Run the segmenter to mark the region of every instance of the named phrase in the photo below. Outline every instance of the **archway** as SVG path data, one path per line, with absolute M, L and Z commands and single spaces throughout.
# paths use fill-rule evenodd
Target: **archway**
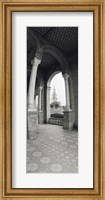
M 55 75 L 52 79 L 50 84 L 51 90 L 50 101 L 50 105 L 52 103 L 53 99 L 51 98 L 55 98 L 55 101 L 57 97 L 57 101 L 59 101 L 62 106 L 65 106 L 66 105 L 65 90 L 65 86 L 64 79 L 61 72 L 57 74 L 55 74 Z
M 27 157 L 29 161 L 27 167 L 27 172 L 43 172 L 62 172 L 64 169 L 64 173 L 68 172 L 72 173 L 77 172 L 78 144 L 77 145 L 78 138 L 78 134 L 72 129 L 74 124 L 78 120 L 77 116 L 78 92 L 78 59 L 75 55 L 75 52 L 78 52 L 78 32 L 77 27 L 28 27 L 29 42 L 27 40 L 28 48 L 28 59 L 27 66 L 28 74 L 28 101 L 28 127 L 29 139 L 27 147 L 28 152 L 31 151 L 30 157 L 31 158 Z M 61 94 L 64 87 L 64 92 L 60 95 L 65 97 L 65 101 L 63 104 L 61 98 L 59 98 L 57 87 L 58 85 L 61 90 Z M 57 83 L 52 85 L 54 79 L 61 74 L 63 82 L 63 87 L 59 80 Z M 51 87 L 54 88 L 55 84 L 55 91 L 53 101 L 51 101 L 52 95 Z M 53 123 L 49 123 L 49 118 L 52 118 L 52 114 L 57 114 L 54 119 Z M 34 166 L 31 160 L 33 156 L 38 158 Z M 73 162 L 70 156 L 70 152 L 73 152 L 74 157 Z M 62 119 L 57 119 L 62 115 L 63 115 Z M 73 149 L 72 145 L 67 145 L 73 142 Z M 67 166 L 67 170 L 65 172 L 65 166 Z M 65 106 L 63 111 L 62 106 Z M 73 112 L 75 111 L 75 117 Z M 48 168 L 46 167 L 48 162 Z M 71 170 L 72 165 L 72 172 Z
M 51 82 L 55 75 L 59 74 L 61 72 L 59 71 L 54 71 L 50 76 L 48 79 L 47 83 L 46 96 L 47 96 L 46 101 L 46 120 L 47 124 L 50 117 L 50 98 L 51 86 Z
M 59 125 L 63 126 L 63 122 L 64 112 L 63 114 L 65 107 L 66 103 L 65 90 L 65 86 L 64 79 L 61 72 L 57 73 L 56 71 L 55 73 L 53 73 L 51 77 L 49 79 L 51 91 L 50 92 L 50 118 L 48 119 L 48 123 L 53 124 Z
M 42 119 L 40 120 L 47 124 L 50 117 L 50 85 L 51 81 L 55 75 L 61 72 L 62 72 L 65 84 L 66 98 L 66 105 L 65 120 L 67 117 L 69 123 L 64 126 L 65 129 L 71 129 L 72 125 L 71 121 L 70 123 L 72 117 L 72 113 L 70 109 L 70 99 L 69 82 L 69 78 L 70 78 L 68 70 L 68 63 L 67 61 L 60 51 L 54 47 L 47 45 L 43 44 L 45 45 L 40 46 L 39 44 L 39 50 L 42 50 L 37 52 L 33 62 L 31 73 L 32 74 L 31 79 L 30 77 L 31 82 L 29 90 L 28 100 L 30 111 L 36 107 L 34 105 L 33 107 L 34 87 L 35 87 L 38 74 L 39 64 L 41 67 L 41 62 L 43 61 L 43 57 L 42 52 L 43 54 L 46 52 L 54 57 L 54 59 L 58 62 L 52 62 L 53 66 L 52 67 L 50 63 L 47 67 L 43 65 L 45 69 L 45 71 L 43 74 L 43 69 L 42 72 L 42 78 L 43 76 L 44 73 L 44 86 L 43 85 L 44 91 L 44 97 L 43 99 L 44 103 L 44 107 L 43 112 L 42 114 L 42 109 L 41 109 L 43 106 L 41 106 L 42 100 L 42 88 L 40 82 L 39 85 L 39 100 L 40 100 L 38 112 L 40 111 L 40 116 L 42 116 L 43 120 Z M 39 113 L 36 113 L 36 110 L 34 114 L 35 116 L 35 123 L 38 119 L 38 117 Z

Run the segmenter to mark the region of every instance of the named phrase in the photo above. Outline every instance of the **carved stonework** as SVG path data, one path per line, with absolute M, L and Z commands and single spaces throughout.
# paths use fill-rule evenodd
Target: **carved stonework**
M 42 56 L 43 52 L 41 52 L 37 51 L 35 56 L 37 59 L 42 60 Z
M 35 57 L 31 62 L 31 64 L 36 66 L 37 68 L 38 66 L 41 62 L 41 60 L 39 58 Z

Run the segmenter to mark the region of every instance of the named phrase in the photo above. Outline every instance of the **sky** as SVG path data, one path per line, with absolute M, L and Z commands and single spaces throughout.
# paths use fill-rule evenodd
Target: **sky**
M 61 73 L 60 73 L 56 75 L 55 75 L 51 82 L 51 86 L 50 84 L 51 87 L 50 100 L 51 103 L 52 93 L 53 95 L 53 89 L 55 85 L 55 87 L 58 101 L 60 101 L 62 106 L 65 105 L 65 89 L 64 78 L 63 78 Z

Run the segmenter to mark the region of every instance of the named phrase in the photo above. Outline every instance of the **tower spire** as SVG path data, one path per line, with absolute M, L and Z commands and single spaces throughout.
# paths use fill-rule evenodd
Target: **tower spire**
M 57 100 L 57 96 L 55 87 L 54 85 L 52 97 L 52 102 L 58 101 Z

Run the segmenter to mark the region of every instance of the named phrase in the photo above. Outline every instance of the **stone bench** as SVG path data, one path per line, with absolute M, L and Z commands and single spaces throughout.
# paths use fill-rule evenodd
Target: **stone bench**
M 49 118 L 48 122 L 49 124 L 53 124 L 63 126 L 63 118 L 56 118 L 52 117 L 54 118 Z

